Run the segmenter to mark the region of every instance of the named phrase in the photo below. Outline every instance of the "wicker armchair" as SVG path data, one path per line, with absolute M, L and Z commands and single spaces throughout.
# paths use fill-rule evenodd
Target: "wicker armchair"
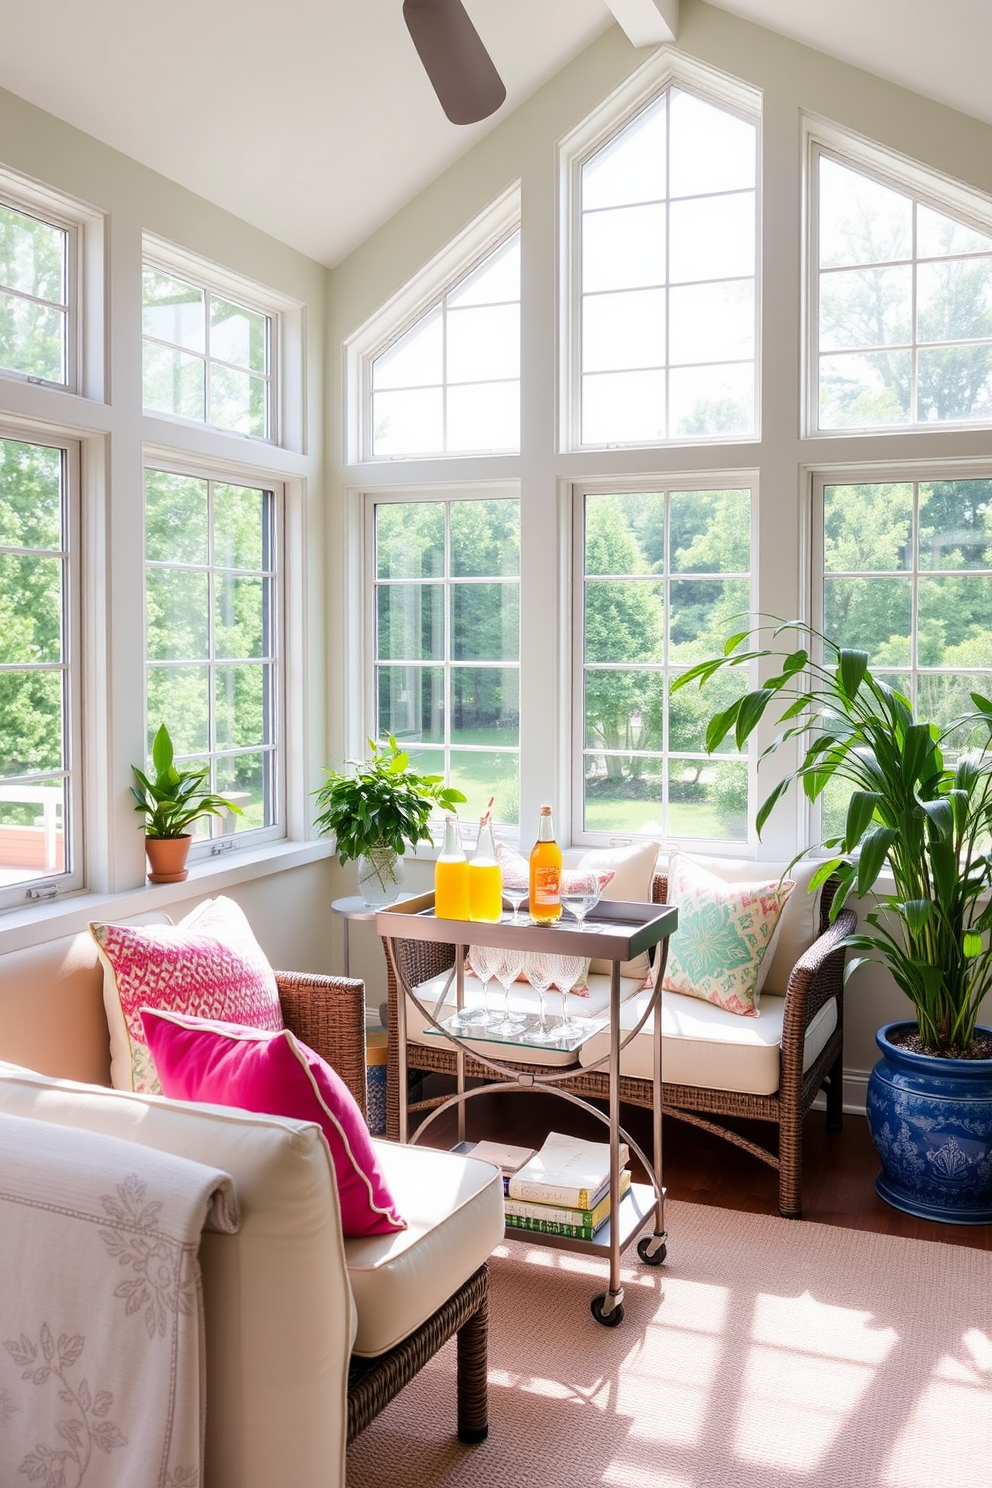
M 460 1440 L 477 1443 L 487 1435 L 488 1266 L 483 1265 L 422 1326 L 387 1353 L 367 1360 L 354 1357 L 349 1374 L 347 1440 L 352 1441 L 450 1338 L 457 1335 L 457 1429 Z M 363 981 L 317 975 L 275 972 L 285 1022 L 291 1031 L 328 1061 L 341 1076 L 366 1114 L 365 990 Z
M 855 928 L 856 916 L 846 907 L 831 925 L 828 912 L 837 886 L 832 878 L 821 889 L 819 935 L 791 972 L 785 1002 L 778 1089 L 770 1096 L 663 1082 L 663 1115 L 711 1131 L 778 1170 L 779 1177 L 778 1209 L 783 1217 L 801 1218 L 802 1150 L 803 1119 L 821 1089 L 825 1087 L 827 1129 L 840 1130 L 842 1121 L 843 1015 L 843 939 Z M 401 973 L 413 987 L 451 966 L 454 946 L 420 941 L 402 941 L 394 944 Z M 389 1021 L 389 1060 L 387 1076 L 387 1135 L 399 1136 L 398 1063 L 395 974 L 387 952 Z M 428 1047 L 408 1040 L 407 1063 L 410 1072 L 456 1074 L 456 1053 L 437 1039 Z M 805 1034 L 816 1015 L 834 997 L 837 1003 L 836 1026 L 808 1070 L 803 1071 Z M 650 1081 L 621 1074 L 620 1101 L 650 1109 L 653 1100 Z M 588 1098 L 608 1099 L 608 1076 L 601 1070 L 570 1079 L 569 1089 Z M 739 1131 L 733 1123 L 738 1118 L 767 1122 L 776 1128 L 776 1141 L 767 1147 Z M 491 1080 L 496 1078 L 491 1069 L 466 1059 L 466 1076 Z M 666 903 L 667 876 L 659 872 L 653 880 L 653 902 Z M 425 1111 L 440 1103 L 444 1096 L 410 1102 L 410 1112 Z M 529 1063 L 514 1067 L 538 1072 L 543 1066 Z

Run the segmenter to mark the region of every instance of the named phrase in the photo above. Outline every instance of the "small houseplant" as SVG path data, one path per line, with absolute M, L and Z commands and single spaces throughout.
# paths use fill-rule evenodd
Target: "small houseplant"
M 758 835 L 773 808 L 795 781 L 813 802 L 834 782 L 850 790 L 843 827 L 803 853 L 825 853 L 810 889 L 834 874 L 840 880 L 831 911 L 835 913 L 852 894 L 873 906 L 864 915 L 868 928 L 848 936 L 846 944 L 860 954 L 849 962 L 847 976 L 867 960 L 884 965 L 913 1008 L 914 1020 L 887 1025 L 877 1035 L 882 1058 L 869 1083 L 868 1115 L 884 1170 L 878 1188 L 885 1198 L 912 1213 L 978 1224 L 992 1220 L 992 1030 L 978 1025 L 979 1006 L 992 989 L 990 885 L 992 881 L 992 699 L 972 691 L 973 711 L 943 726 L 916 716 L 908 698 L 871 672 L 868 653 L 840 647 L 803 621 L 758 626 L 729 637 L 722 655 L 692 667 L 673 684 L 675 688 L 705 682 L 720 671 L 774 658 L 779 670 L 710 718 L 705 737 L 709 752 L 731 735 L 741 749 L 769 710 L 784 727 L 764 752 L 763 759 L 795 737 L 806 743 L 798 765 L 776 784 L 757 812 Z M 948 1127 L 949 1089 L 968 1083 L 983 1087 L 978 1108 L 961 1109 Z M 940 1083 L 939 1095 L 910 1113 L 909 1090 L 931 1075 Z M 951 740 L 977 736 L 981 746 L 953 754 Z M 759 645 L 766 631 L 773 642 L 787 635 L 793 643 L 777 650 Z M 892 890 L 879 881 L 887 868 Z
M 191 842 L 188 828 L 197 820 L 210 815 L 220 816 L 224 810 L 240 815 L 242 811 L 239 805 L 205 789 L 209 773 L 208 765 L 182 769 L 174 764 L 174 745 L 167 727 L 163 722 L 156 733 L 152 747 L 153 777 L 148 776 L 136 766 L 131 766 L 136 783 L 129 787 L 136 803 L 134 810 L 143 815 L 147 854 L 150 866 L 149 879 L 153 882 L 179 882 L 187 877 L 186 861 Z
M 348 760 L 343 771 L 326 770 L 326 780 L 314 793 L 319 812 L 314 822 L 322 832 L 335 834 L 337 853 L 342 864 L 357 858 L 359 892 L 369 905 L 389 903 L 399 895 L 400 861 L 405 847 L 433 841 L 428 821 L 435 810 L 449 812 L 467 799 L 459 789 L 445 786 L 443 776 L 422 774 L 413 769 L 408 752 L 400 748 L 394 736 L 388 735 L 384 743 L 368 740 L 372 756 L 366 760 Z

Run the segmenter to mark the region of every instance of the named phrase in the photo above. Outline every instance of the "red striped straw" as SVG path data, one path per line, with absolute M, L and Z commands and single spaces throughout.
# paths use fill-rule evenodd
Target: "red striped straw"
M 494 795 L 489 798 L 483 819 L 483 823 L 487 822 L 490 816 L 491 808 L 494 802 Z

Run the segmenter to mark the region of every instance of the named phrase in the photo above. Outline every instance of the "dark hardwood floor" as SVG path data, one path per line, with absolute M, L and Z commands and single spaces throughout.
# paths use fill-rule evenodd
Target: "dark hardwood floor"
M 804 1220 L 893 1235 L 992 1250 L 992 1225 L 974 1226 L 936 1223 L 908 1216 L 888 1205 L 874 1191 L 879 1166 L 864 1117 L 846 1114 L 842 1132 L 827 1132 L 824 1111 L 812 1110 L 805 1119 L 803 1199 Z M 668 1197 L 744 1211 L 777 1215 L 777 1172 L 730 1143 L 670 1118 L 663 1129 L 663 1171 Z M 545 1094 L 498 1092 L 472 1098 L 467 1107 L 467 1138 L 487 1137 L 525 1146 L 538 1146 L 551 1129 L 599 1140 L 605 1138 L 605 1127 L 571 1104 Z M 634 1107 L 622 1107 L 621 1121 L 647 1153 L 651 1151 L 651 1113 Z M 454 1113 L 446 1113 L 431 1126 L 431 1144 L 448 1145 L 458 1140 Z M 769 1140 L 770 1128 L 751 1122 L 750 1133 L 763 1144 Z M 434 1091 L 439 1093 L 441 1077 L 434 1076 Z

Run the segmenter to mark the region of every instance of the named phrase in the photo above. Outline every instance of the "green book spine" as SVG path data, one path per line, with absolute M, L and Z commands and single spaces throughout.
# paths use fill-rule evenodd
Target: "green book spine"
M 530 1218 L 525 1216 L 506 1215 L 506 1227 L 528 1231 L 579 1239 L 592 1240 L 602 1224 L 595 1230 L 590 1226 L 569 1225 L 547 1220 Z

